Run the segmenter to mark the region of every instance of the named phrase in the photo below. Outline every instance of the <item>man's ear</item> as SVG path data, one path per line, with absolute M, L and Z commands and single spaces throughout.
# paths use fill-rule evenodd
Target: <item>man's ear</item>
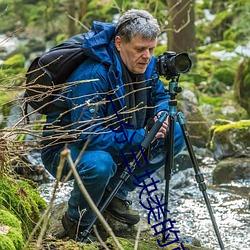
M 121 44 L 122 42 L 120 36 L 116 36 L 115 39 L 115 45 L 117 50 L 120 51 Z

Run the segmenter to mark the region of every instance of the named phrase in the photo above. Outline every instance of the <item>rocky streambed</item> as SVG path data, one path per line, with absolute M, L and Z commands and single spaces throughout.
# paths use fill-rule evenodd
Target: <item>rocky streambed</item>
M 250 185 L 250 180 L 240 180 L 231 182 L 227 184 L 212 185 L 212 172 L 215 166 L 214 159 L 207 157 L 202 160 L 201 170 L 205 179 L 207 188 L 207 192 L 213 211 L 226 250 L 233 250 L 248 249 L 250 245 L 250 203 L 249 199 Z M 175 172 L 170 181 L 170 187 L 168 207 L 169 212 L 168 217 L 176 221 L 175 226 L 180 232 L 178 235 L 187 242 L 193 243 L 199 241 L 202 247 L 218 250 L 220 249 L 203 196 L 197 185 L 194 175 L 194 169 L 191 167 Z M 129 198 L 133 201 L 132 207 L 138 211 L 147 223 L 148 213 L 139 203 L 139 196 L 140 190 L 138 189 L 131 193 Z M 59 187 L 55 202 L 57 204 L 67 201 L 72 187 L 72 181 Z M 50 200 L 54 182 L 42 184 L 39 189 L 42 196 L 46 201 Z M 165 193 L 165 180 L 157 184 L 157 195 Z M 149 234 L 154 235 L 154 230 L 148 225 L 144 223 L 143 230 L 147 230 Z M 157 172 L 154 178 L 162 179 L 162 172 Z M 143 195 L 141 200 L 145 200 L 147 196 Z

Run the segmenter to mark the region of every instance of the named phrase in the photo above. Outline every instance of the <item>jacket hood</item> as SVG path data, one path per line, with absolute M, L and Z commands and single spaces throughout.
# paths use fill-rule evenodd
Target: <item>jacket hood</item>
M 94 21 L 91 30 L 85 34 L 85 35 L 82 46 L 85 51 L 86 55 L 95 60 L 108 65 L 112 64 L 112 60 L 111 58 L 113 55 L 114 42 L 115 28 L 115 24 L 111 23 L 107 23 Z

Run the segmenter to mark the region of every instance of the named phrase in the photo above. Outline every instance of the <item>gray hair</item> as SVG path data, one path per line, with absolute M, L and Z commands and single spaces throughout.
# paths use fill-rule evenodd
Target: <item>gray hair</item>
M 139 35 L 143 38 L 148 40 L 152 40 L 156 38 L 160 33 L 160 29 L 157 20 L 148 12 L 144 10 L 137 10 L 133 9 L 126 12 L 120 17 L 116 26 L 116 36 L 120 36 L 126 43 L 131 41 L 132 39 L 135 35 Z

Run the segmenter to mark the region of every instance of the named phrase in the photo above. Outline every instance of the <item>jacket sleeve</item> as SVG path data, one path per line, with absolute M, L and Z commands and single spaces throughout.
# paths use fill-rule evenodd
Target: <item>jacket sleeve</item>
M 96 64 L 91 67 L 84 62 L 73 74 L 67 81 L 76 83 L 67 90 L 67 96 L 66 101 L 71 110 L 70 112 L 71 122 L 71 130 L 76 136 L 79 147 L 83 147 L 84 143 L 88 143 L 88 149 L 97 149 L 106 151 L 115 154 L 120 154 L 121 151 L 132 149 L 140 144 L 144 138 L 146 133 L 144 129 L 135 130 L 125 126 L 121 126 L 118 130 L 112 130 L 105 125 L 108 123 L 116 122 L 115 111 L 113 117 L 106 117 L 106 109 L 107 93 L 109 89 L 109 85 L 105 77 L 106 74 L 105 67 Z M 89 81 L 78 83 L 81 79 L 89 79 Z M 89 70 L 85 70 L 87 66 Z

